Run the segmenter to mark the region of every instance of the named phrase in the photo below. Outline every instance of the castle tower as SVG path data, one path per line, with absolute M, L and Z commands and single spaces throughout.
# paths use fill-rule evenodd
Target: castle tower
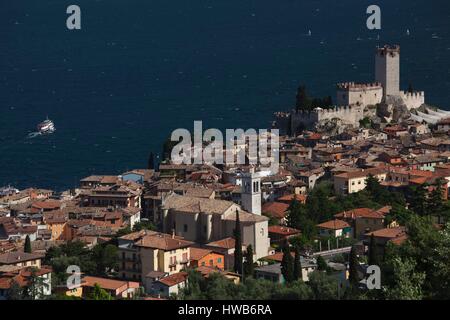
M 386 97 L 387 95 L 398 96 L 400 95 L 400 46 L 387 46 L 387 45 L 381 48 L 377 48 L 376 52 L 375 63 L 375 77 L 376 81 L 381 83 L 383 87 L 384 91 L 383 97 Z
M 258 173 L 252 172 L 242 174 L 242 191 L 241 195 L 242 205 L 243 209 L 251 213 L 261 215 L 261 179 Z

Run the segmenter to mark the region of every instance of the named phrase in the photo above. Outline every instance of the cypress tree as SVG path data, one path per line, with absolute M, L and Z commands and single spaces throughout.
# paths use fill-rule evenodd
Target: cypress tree
M 235 241 L 234 262 L 234 269 L 236 273 L 241 274 L 242 274 L 242 264 L 243 260 L 242 247 L 241 228 L 240 224 L 239 213 L 237 209 L 236 210 L 236 220 L 234 233 Z
M 443 209 L 444 202 L 443 199 L 443 182 L 442 178 L 440 178 L 435 181 L 434 187 L 428 198 L 426 202 L 426 211 L 427 209 L 426 215 L 432 216 L 433 215 L 439 215 Z
M 25 241 L 24 248 L 24 252 L 26 253 L 30 253 L 32 252 L 31 241 L 29 236 L 27 234 Z
M 376 245 L 374 235 L 372 234 L 370 238 L 369 251 L 369 262 L 368 260 L 369 265 L 379 265 L 379 261 L 378 258 Z
M 289 244 L 287 240 L 286 240 L 284 244 L 283 251 L 283 255 L 281 265 L 281 271 L 283 275 L 286 282 L 291 282 L 294 280 L 293 267 L 293 258 L 291 254 Z
M 325 260 L 322 256 L 319 255 L 317 259 L 317 264 L 318 270 L 322 271 L 326 271 L 328 267 L 328 266 Z
M 311 101 L 308 96 L 306 91 L 306 87 L 303 85 L 301 85 L 298 89 L 296 99 L 296 109 L 297 111 L 302 110 L 310 110 L 311 108 Z
M 359 279 L 358 272 L 359 265 L 355 247 L 352 247 L 351 252 L 350 250 L 349 267 L 349 281 L 352 286 L 357 287 L 359 283 Z
M 294 268 L 293 271 L 293 280 L 295 281 L 301 279 L 302 281 L 302 268 L 301 263 L 300 250 L 299 246 L 295 246 Z
M 244 274 L 246 277 L 251 276 L 253 276 L 254 272 L 253 250 L 251 243 L 247 248 L 245 258 L 246 258 L 244 264 Z

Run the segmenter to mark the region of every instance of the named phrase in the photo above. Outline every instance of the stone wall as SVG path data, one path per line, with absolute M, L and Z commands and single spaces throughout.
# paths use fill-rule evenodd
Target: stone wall
M 375 77 L 376 81 L 381 83 L 383 87 L 384 91 L 384 96 L 390 95 L 397 96 L 400 94 L 400 46 L 385 46 L 381 48 L 377 48 L 375 60 Z
M 404 104 L 407 106 L 408 110 L 415 109 L 419 108 L 419 107 L 425 103 L 425 94 L 423 91 L 419 92 L 406 92 L 402 91 L 401 90 L 400 95 L 403 100 Z
M 381 83 L 373 83 L 363 84 L 351 82 L 347 83 L 341 83 L 337 85 L 337 106 L 346 106 L 359 105 L 364 107 L 370 105 L 375 105 L 381 102 L 383 98 L 383 88 Z
M 337 107 L 329 109 L 325 109 L 317 108 L 310 112 L 291 112 L 291 125 L 292 133 L 296 133 L 301 126 L 307 129 L 313 129 L 319 122 L 328 120 L 337 119 L 341 120 L 344 124 L 352 125 L 356 127 L 359 126 L 359 121 L 363 119 L 364 115 L 364 106 L 347 106 L 345 107 Z

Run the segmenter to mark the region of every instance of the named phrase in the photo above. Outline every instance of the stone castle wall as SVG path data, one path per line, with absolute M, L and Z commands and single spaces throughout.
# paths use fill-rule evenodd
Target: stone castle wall
M 418 108 L 425 103 L 425 94 L 423 91 L 417 92 L 408 92 L 400 91 L 400 95 L 408 109 L 409 110 Z
M 329 109 L 325 109 L 317 108 L 311 112 L 307 112 L 303 111 L 297 112 L 293 111 L 290 115 L 291 121 L 291 132 L 293 133 L 297 132 L 300 127 L 311 129 L 315 127 L 319 122 L 327 120 L 338 119 L 346 124 L 352 125 L 356 127 L 359 126 L 359 121 L 363 119 L 364 115 L 364 107 L 360 106 L 348 106 L 344 107 L 337 107 Z
M 394 96 L 398 96 L 400 93 L 400 46 L 385 46 L 381 48 L 377 48 L 375 59 L 375 77 L 376 81 L 381 83 L 383 87 L 384 91 L 384 96 L 390 95 Z
M 383 88 L 381 83 L 374 83 L 362 84 L 351 82 L 347 83 L 341 83 L 337 85 L 337 106 L 350 106 L 357 105 L 362 106 L 375 105 L 382 102 L 383 96 Z

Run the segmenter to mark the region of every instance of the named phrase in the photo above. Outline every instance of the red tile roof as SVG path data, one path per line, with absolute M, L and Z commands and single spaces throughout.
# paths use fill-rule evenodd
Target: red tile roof
M 222 248 L 229 249 L 235 248 L 235 239 L 230 237 L 229 238 L 225 238 L 220 240 L 208 243 L 207 245 L 210 246 Z
M 268 228 L 268 232 L 280 235 L 286 236 L 299 234 L 301 233 L 300 230 L 292 228 L 281 226 L 271 226 Z
M 285 201 L 290 202 L 294 200 L 294 198 L 298 201 L 303 203 L 304 202 L 305 202 L 307 197 L 306 195 L 296 194 L 289 194 L 291 195 L 286 195 L 281 197 L 276 200 L 281 201 Z
M 404 227 L 398 227 L 394 228 L 386 228 L 377 230 L 366 234 L 368 236 L 374 235 L 374 237 L 384 238 L 388 238 L 393 239 L 405 236 L 406 234 L 406 228 Z
M 178 272 L 180 273 L 176 273 L 163 278 L 158 281 L 159 282 L 169 287 L 179 284 L 186 281 L 188 276 L 188 273 L 184 272 Z
M 285 217 L 286 216 L 286 212 L 289 207 L 289 205 L 284 203 L 278 202 L 271 202 L 264 204 L 262 207 L 262 212 L 270 215 L 276 218 L 280 219 Z
M 190 256 L 191 260 L 199 260 L 201 259 L 212 252 L 212 250 L 205 249 L 192 247 L 191 249 L 190 247 Z
M 116 290 L 122 287 L 129 288 L 135 288 L 139 287 L 139 283 L 137 282 L 131 282 L 125 281 L 106 278 L 96 277 L 91 276 L 87 276 L 83 278 L 83 286 L 92 287 L 94 287 L 96 283 L 97 284 L 103 289 L 110 290 Z
M 347 210 L 349 211 L 344 211 L 334 215 L 335 218 L 351 219 L 362 218 L 383 219 L 384 217 L 383 211 L 379 211 L 368 208 L 356 208 L 358 209 Z
M 351 226 L 346 222 L 341 220 L 335 219 L 336 220 L 331 220 L 317 225 L 318 228 L 334 230 L 338 230 L 349 227 Z

